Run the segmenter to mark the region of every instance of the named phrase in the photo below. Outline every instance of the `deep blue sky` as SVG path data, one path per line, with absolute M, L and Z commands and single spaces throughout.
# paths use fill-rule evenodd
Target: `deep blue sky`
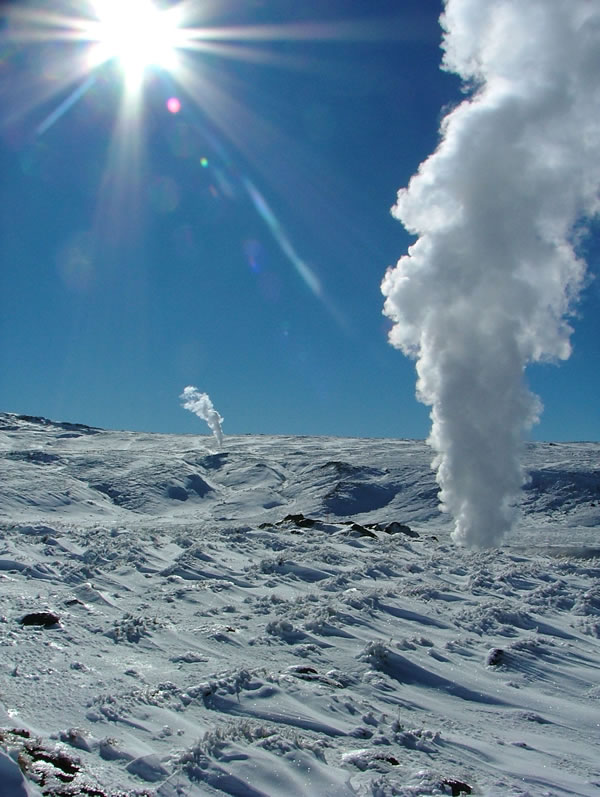
M 114 134 L 123 84 L 116 65 L 103 65 L 89 91 L 42 133 L 36 132 L 85 77 L 58 91 L 61 68 L 82 44 L 0 45 L 0 409 L 131 430 L 206 433 L 205 425 L 180 407 L 178 396 L 189 383 L 209 393 L 228 433 L 332 434 L 345 436 L 426 437 L 429 428 L 428 409 L 416 402 L 414 364 L 389 346 L 379 286 L 386 268 L 404 254 L 411 240 L 389 212 L 397 193 L 436 145 L 442 108 L 461 99 L 457 78 L 440 71 L 440 2 L 416 0 L 257 1 L 215 4 L 209 21 L 213 26 L 360 20 L 365 40 L 272 42 L 244 46 L 271 56 L 262 62 L 197 53 L 189 62 L 199 80 L 187 91 L 158 69 L 147 74 L 139 134 Z M 574 354 L 567 364 L 532 368 L 528 380 L 547 408 L 533 435 L 539 439 L 599 439 L 600 291 L 597 281 L 586 289 L 575 324 Z M 599 249 L 596 235 L 585 244 L 593 270 L 598 270 Z M 293 261 L 301 260 L 322 286 L 315 293 Z M 175 95 L 182 101 L 180 113 L 170 114 L 165 101 Z M 380 35 L 369 34 L 373 23 L 379 24 Z

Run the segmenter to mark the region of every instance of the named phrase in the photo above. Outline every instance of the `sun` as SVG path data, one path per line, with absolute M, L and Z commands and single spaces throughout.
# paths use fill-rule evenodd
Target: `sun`
M 172 116 L 187 108 L 191 123 L 181 121 L 179 129 L 199 129 L 215 156 L 214 180 L 225 198 L 236 198 L 238 190 L 248 198 L 298 275 L 344 329 L 346 321 L 325 294 L 316 273 L 300 256 L 257 184 L 236 167 L 227 147 L 213 131 L 220 132 L 246 160 L 252 161 L 257 151 L 262 161 L 266 135 L 273 146 L 286 150 L 288 141 L 229 92 L 229 72 L 218 68 L 218 59 L 278 66 L 304 67 L 305 55 L 285 55 L 279 44 L 362 39 L 362 22 L 248 24 L 243 22 L 219 26 L 214 21 L 222 12 L 230 19 L 232 0 L 54 0 L 30 0 L 12 3 L 6 18 L 0 13 L 0 79 L 7 63 L 18 78 L 11 90 L 16 106 L 9 111 L 8 123 L 19 121 L 39 106 L 44 115 L 33 130 L 36 138 L 42 137 L 89 93 L 89 112 L 103 107 L 102 92 L 117 81 L 120 91 L 108 94 L 116 99 L 105 165 L 99 187 L 97 228 L 110 224 L 112 240 L 127 235 L 131 220 L 143 205 L 144 172 L 150 147 L 145 146 L 155 127 L 148 124 L 146 90 L 165 95 L 163 107 Z M 209 161 L 204 155 L 199 161 L 201 168 L 209 169 Z M 307 56 L 306 67 L 312 70 L 316 62 Z M 151 69 L 154 80 L 144 80 Z M 0 88 L 4 92 L 8 81 L 3 80 Z M 240 6 L 261 4 L 254 0 Z M 2 111 L 7 103 L 3 93 Z M 56 106 L 47 107 L 56 98 Z
M 93 5 L 96 18 L 90 33 L 95 42 L 90 51 L 90 65 L 94 67 L 110 60 L 115 60 L 121 68 L 126 83 L 139 83 L 148 67 L 154 66 L 171 71 L 176 67 L 179 28 L 176 8 L 160 9 L 150 0 L 96 0 Z

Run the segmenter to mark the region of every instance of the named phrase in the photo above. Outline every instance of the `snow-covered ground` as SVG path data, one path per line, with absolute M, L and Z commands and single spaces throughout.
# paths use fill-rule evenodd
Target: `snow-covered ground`
M 263 436 L 226 437 L 223 452 L 215 452 L 213 438 L 113 432 L 0 413 L 0 795 L 157 795 L 235 795 L 239 797 L 344 797 L 352 795 L 599 795 L 600 787 L 600 443 L 531 444 L 524 454 L 531 481 L 524 493 L 521 523 L 502 549 L 470 553 L 451 544 L 447 517 L 439 514 L 429 448 L 416 441 Z

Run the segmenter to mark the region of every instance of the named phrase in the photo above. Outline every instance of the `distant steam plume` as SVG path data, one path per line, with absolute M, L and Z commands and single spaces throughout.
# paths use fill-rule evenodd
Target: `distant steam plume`
M 194 413 L 199 417 L 207 422 L 215 437 L 219 446 L 222 447 L 223 443 L 223 434 L 221 426 L 223 419 L 215 409 L 210 398 L 207 393 L 201 393 L 195 386 L 186 386 L 180 397 L 184 408 Z
M 429 443 L 437 453 L 434 459 L 442 509 L 454 515 L 454 541 L 477 548 L 498 544 L 514 520 L 514 508 L 523 480 L 519 453 L 523 431 L 536 422 L 542 404 L 526 387 L 523 373 L 528 362 L 569 358 L 571 329 L 566 319 L 582 287 L 585 265 L 574 252 L 575 227 L 600 211 L 600 5 L 586 0 L 448 0 L 441 20 L 444 30 L 444 68 L 460 75 L 472 93 L 443 119 L 441 143 L 399 195 L 393 213 L 418 239 L 384 279 L 385 312 L 394 322 L 389 341 L 417 361 L 417 396 L 431 408 L 432 427 Z

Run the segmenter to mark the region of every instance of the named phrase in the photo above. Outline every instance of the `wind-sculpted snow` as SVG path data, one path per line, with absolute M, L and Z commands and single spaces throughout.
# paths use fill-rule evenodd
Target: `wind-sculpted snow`
M 101 431 L 67 438 L 61 424 L 0 414 L 0 673 L 0 783 L 8 794 L 163 797 L 228 794 L 249 797 L 412 797 L 455 794 L 506 795 L 596 795 L 600 788 L 598 729 L 600 657 L 600 517 L 595 490 L 599 444 L 531 445 L 525 455 L 533 477 L 524 499 L 522 521 L 508 547 L 474 554 L 453 546 L 446 517 L 438 513 L 427 447 L 422 442 L 325 438 L 227 437 L 227 451 L 211 452 L 212 439 Z M 332 505 L 332 496 L 347 496 L 346 504 Z

